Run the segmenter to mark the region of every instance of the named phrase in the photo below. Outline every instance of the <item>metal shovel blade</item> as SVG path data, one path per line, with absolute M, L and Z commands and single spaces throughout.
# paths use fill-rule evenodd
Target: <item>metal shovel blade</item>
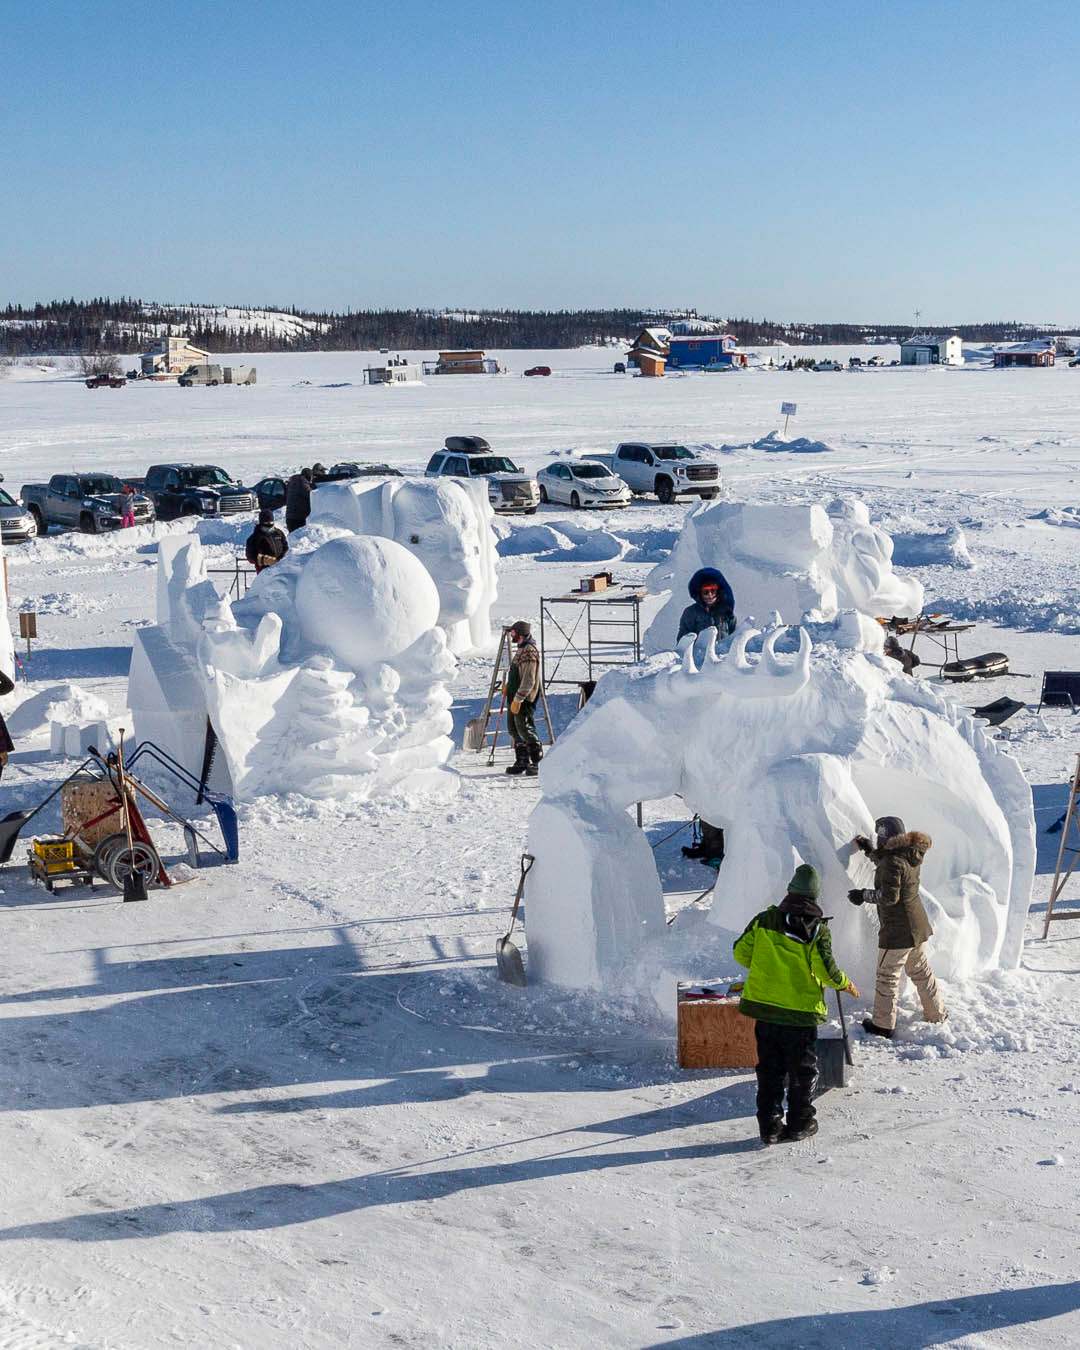
M 522 956 L 520 951 L 507 935 L 497 940 L 495 947 L 498 977 L 504 982 L 520 987 L 528 985 Z
M 133 868 L 125 874 L 123 884 L 123 898 L 125 902 L 134 901 L 145 901 L 149 900 L 145 877 L 138 871 Z

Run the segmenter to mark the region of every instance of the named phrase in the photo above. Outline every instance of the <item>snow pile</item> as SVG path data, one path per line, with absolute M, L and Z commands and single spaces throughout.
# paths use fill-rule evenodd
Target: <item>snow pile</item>
M 439 601 L 437 620 L 453 653 L 486 652 L 492 646 L 491 611 L 497 597 L 497 542 L 486 484 L 446 478 L 415 480 L 392 478 L 325 484 L 313 496 L 308 531 L 315 527 L 392 540 L 416 557 L 437 588 Z
M 1080 508 L 1073 506 L 1065 506 L 1060 508 L 1048 507 L 1030 517 L 1030 519 L 1043 521 L 1051 525 L 1062 527 L 1080 527 Z
M 136 631 L 128 693 L 139 739 L 153 739 L 197 777 L 201 775 L 207 725 L 212 726 L 220 751 L 211 783 L 244 800 L 278 792 L 315 798 L 449 788 L 457 782 L 444 767 L 452 750 L 450 696 L 445 686 L 457 665 L 439 625 L 440 592 L 417 556 L 392 540 L 334 530 L 326 541 L 291 551 L 285 560 L 257 577 L 246 600 L 230 607 L 207 579 L 202 548 L 196 538 L 162 540 L 158 568 L 158 624 Z
M 28 738 L 48 732 L 52 724 L 61 727 L 76 727 L 101 722 L 109 716 L 108 706 L 102 699 L 74 684 L 63 683 L 45 687 L 25 698 L 5 720 L 13 739 Z
M 723 453 L 732 453 L 745 450 L 759 450 L 769 452 L 783 452 L 803 454 L 813 454 L 833 451 L 833 447 L 823 442 L 804 437 L 784 438 L 778 430 L 775 430 L 754 441 L 721 445 L 718 450 Z
M 498 552 L 501 557 L 532 557 L 539 562 L 568 562 L 583 563 L 609 561 L 642 562 L 657 562 L 668 556 L 677 536 L 677 530 L 657 527 L 628 529 L 583 525 L 570 520 L 561 519 L 542 524 L 497 521 Z
M 872 865 L 850 845 L 856 833 L 871 834 L 876 816 L 896 813 L 935 840 L 921 874 L 935 938 L 935 967 L 945 979 L 964 979 L 1017 967 L 1034 872 L 1035 846 L 1031 794 L 1020 766 L 964 714 L 930 687 L 906 677 L 875 651 L 875 625 L 851 613 L 798 638 L 777 622 L 763 633 L 744 623 L 724 649 L 710 643 L 699 669 L 692 641 L 634 671 L 610 673 L 543 763 L 540 800 L 529 821 L 529 851 L 537 858 L 525 891 L 530 977 L 575 988 L 647 992 L 671 1012 L 678 978 L 710 978 L 732 968 L 730 941 L 756 912 L 780 898 L 796 865 L 803 860 L 819 868 L 839 961 L 861 982 L 872 982 L 878 932 L 873 912 L 846 904 L 847 889 L 872 884 Z M 633 803 L 681 795 L 687 810 L 725 828 L 728 848 L 710 910 L 666 927 L 663 893 L 652 851 L 628 810 Z
M 953 526 L 943 532 L 892 533 L 893 563 L 900 566 L 914 567 L 923 566 L 948 566 L 966 569 L 974 568 L 975 564 L 969 551 L 964 531 L 958 526 Z
M 651 594 L 672 593 L 646 634 L 646 648 L 650 653 L 672 648 L 682 611 L 689 602 L 687 586 L 695 571 L 706 565 L 722 570 L 734 592 L 736 615 L 766 617 L 776 610 L 813 622 L 830 622 L 844 609 L 870 617 L 916 615 L 923 609 L 924 593 L 918 580 L 898 576 L 893 570 L 893 542 L 886 532 L 871 524 L 867 506 L 855 499 L 836 499 L 825 510 L 819 505 L 776 506 L 717 501 L 701 506 L 689 516 L 669 558 L 650 573 L 645 585 Z

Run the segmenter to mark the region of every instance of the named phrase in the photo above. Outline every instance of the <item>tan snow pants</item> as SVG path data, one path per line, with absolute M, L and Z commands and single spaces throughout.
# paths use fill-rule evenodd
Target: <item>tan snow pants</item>
M 905 973 L 910 977 L 919 996 L 925 1019 L 930 1022 L 939 1022 L 945 1019 L 946 1014 L 936 980 L 926 955 L 925 943 L 915 947 L 904 949 L 880 949 L 878 958 L 873 1015 L 874 1024 L 883 1028 L 891 1029 L 895 1028 L 900 984 Z

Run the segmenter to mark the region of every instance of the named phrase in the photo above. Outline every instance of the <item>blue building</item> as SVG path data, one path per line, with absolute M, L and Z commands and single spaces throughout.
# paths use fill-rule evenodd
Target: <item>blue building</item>
M 721 371 L 746 365 L 746 356 L 736 351 L 737 339 L 731 334 L 707 335 L 673 335 L 670 339 L 666 365 L 668 370 L 690 370 Z

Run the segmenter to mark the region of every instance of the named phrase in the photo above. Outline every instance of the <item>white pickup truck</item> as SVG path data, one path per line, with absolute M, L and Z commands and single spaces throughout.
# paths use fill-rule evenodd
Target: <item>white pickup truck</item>
M 717 498 L 722 488 L 718 463 L 701 454 L 696 448 L 677 443 L 626 442 L 619 444 L 614 454 L 590 454 L 588 458 L 604 464 L 625 481 L 635 495 L 654 493 L 662 503 L 670 503 L 680 496 L 692 495 L 707 499 Z

